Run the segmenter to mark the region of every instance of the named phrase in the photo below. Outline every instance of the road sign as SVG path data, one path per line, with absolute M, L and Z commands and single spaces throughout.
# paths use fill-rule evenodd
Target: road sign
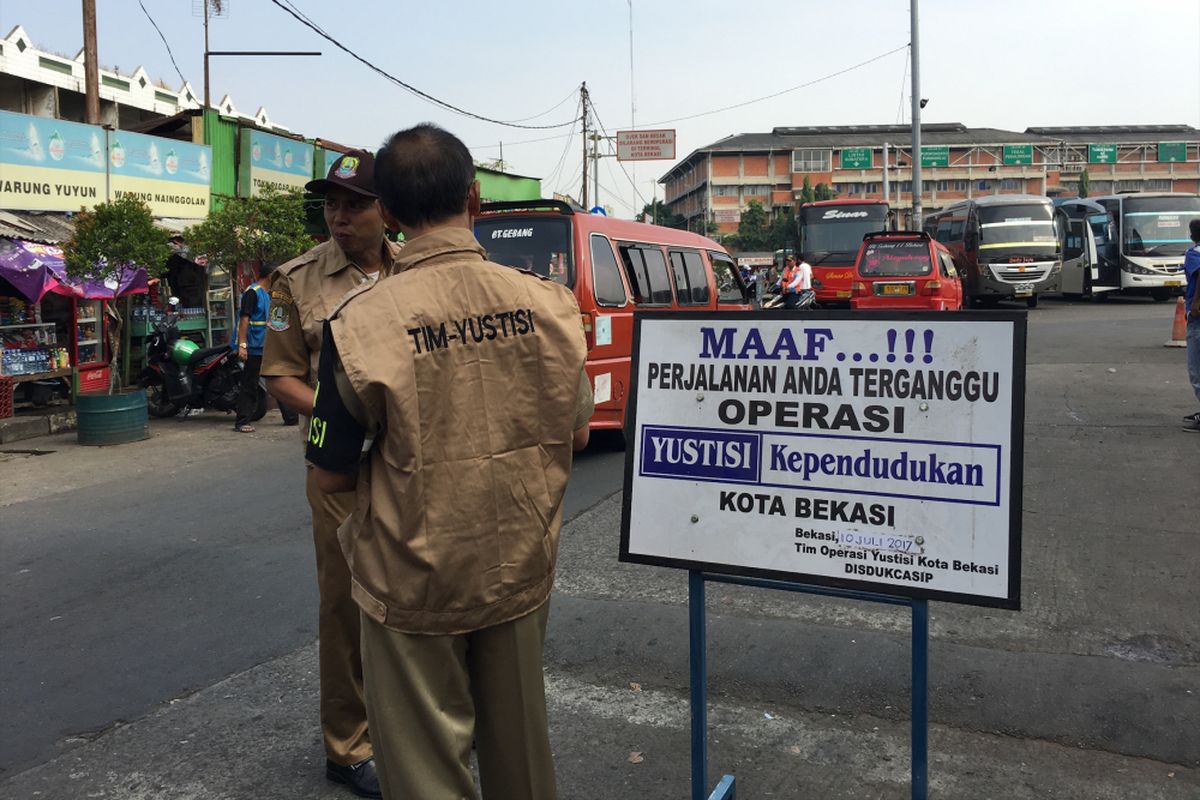
M 1185 162 L 1187 159 L 1187 143 L 1164 143 L 1158 144 L 1157 162 Z
M 714 222 L 719 223 L 740 223 L 740 210 L 735 207 L 733 208 L 718 208 L 713 211 Z
M 949 165 L 949 146 L 921 147 L 921 167 L 945 167 Z
M 871 148 L 845 148 L 840 151 L 840 165 L 842 169 L 869 169 L 873 167 L 873 152 Z
M 878 319 L 831 311 L 815 319 L 769 313 L 740 312 L 682 316 L 654 312 L 636 316 L 631 399 L 632 436 L 627 452 L 621 560 L 642 563 L 1008 608 L 1019 607 L 1025 317 L 1014 312 L 987 319 L 948 311 L 932 322 L 927 314 L 901 313 Z
M 1005 165 L 1033 165 L 1033 144 L 1027 144 L 1025 145 L 1005 145 L 1003 148 L 1003 155 L 1002 160 Z
M 662 160 L 672 160 L 676 158 L 676 131 L 672 129 L 661 129 L 659 130 L 644 130 L 618 131 L 616 137 L 617 157 L 619 161 Z
M 1117 159 L 1117 146 L 1114 144 L 1088 144 L 1088 162 L 1104 164 L 1111 163 L 1115 163 Z

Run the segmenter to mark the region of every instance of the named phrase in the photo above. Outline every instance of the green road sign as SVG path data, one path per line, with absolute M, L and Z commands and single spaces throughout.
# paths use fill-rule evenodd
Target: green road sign
M 921 147 L 921 167 L 945 167 L 949 165 L 949 146 Z
M 1004 145 L 1003 150 L 1002 162 L 1006 165 L 1033 165 L 1033 144 L 1026 144 L 1024 145 Z
M 845 148 L 840 151 L 840 165 L 842 169 L 868 169 L 873 167 L 873 152 L 871 148 Z
M 1158 149 L 1157 162 L 1183 162 L 1187 160 L 1187 143 L 1164 143 L 1158 144 Z
M 1088 144 L 1088 162 L 1093 163 L 1106 164 L 1115 163 L 1117 159 L 1117 146 L 1114 144 Z

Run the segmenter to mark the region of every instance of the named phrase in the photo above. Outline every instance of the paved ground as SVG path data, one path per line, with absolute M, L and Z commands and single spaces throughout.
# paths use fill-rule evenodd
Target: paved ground
M 257 462 L 249 463 L 232 450 L 223 419 L 157 423 L 154 441 L 115 449 L 81 450 L 66 437 L 37 440 L 54 454 L 0 456 L 0 706 L 1 798 L 331 798 L 348 796 L 322 782 L 316 720 L 310 548 L 298 497 L 295 431 L 268 426 L 255 436 Z M 1103 304 L 1049 302 L 1031 314 L 1024 531 L 1023 611 L 1017 613 L 931 603 L 931 798 L 1200 798 L 1200 624 L 1195 597 L 1200 561 L 1200 499 L 1184 490 L 1200 473 L 1200 437 L 1179 432 L 1178 417 L 1193 410 L 1180 352 L 1161 348 L 1172 317 L 1169 306 L 1117 299 Z M 899 798 L 908 797 L 908 624 L 904 612 L 860 604 L 730 587 L 710 589 L 711 775 L 736 772 L 742 797 Z M 563 798 L 688 796 L 686 580 L 680 572 L 617 563 L 619 454 L 599 452 L 577 464 L 553 607 L 546 663 L 554 744 Z

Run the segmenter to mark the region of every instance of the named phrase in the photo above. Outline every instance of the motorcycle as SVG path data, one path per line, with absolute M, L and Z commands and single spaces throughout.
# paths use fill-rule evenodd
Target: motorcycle
M 230 412 L 235 411 L 242 377 L 243 366 L 229 346 L 202 348 L 180 335 L 177 315 L 169 312 L 153 329 L 146 341 L 147 366 L 141 374 L 139 383 L 147 392 L 149 414 L 158 418 L 174 416 L 182 410 L 187 413 L 207 408 Z M 251 418 L 256 421 L 264 416 L 267 410 L 267 393 L 261 383 L 257 387 L 256 407 Z
M 784 295 L 776 288 L 762 304 L 761 307 L 764 310 L 785 309 Z M 815 293 L 811 290 L 806 290 L 799 294 L 798 304 L 792 309 L 786 310 L 794 310 L 805 309 L 814 307 L 815 299 Z

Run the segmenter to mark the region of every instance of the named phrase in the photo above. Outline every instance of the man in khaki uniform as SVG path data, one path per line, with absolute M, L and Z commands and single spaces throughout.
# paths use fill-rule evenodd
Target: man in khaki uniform
M 434 125 L 421 125 L 394 135 L 377 156 L 376 179 L 385 213 L 407 237 L 395 274 L 348 297 L 326 325 L 307 454 L 327 492 L 357 487 L 356 511 L 341 533 L 361 614 L 367 705 L 383 794 L 392 800 L 457 800 L 476 796 L 469 758 L 474 737 L 484 798 L 546 800 L 556 795 L 548 733 L 542 667 L 544 638 L 572 451 L 586 445 L 593 404 L 585 369 L 586 346 L 579 309 L 571 292 L 555 282 L 487 261 L 471 230 L 480 195 L 469 151 L 458 139 Z
M 400 248 L 385 238 L 385 224 L 375 195 L 373 179 L 374 158 L 367 152 L 345 154 L 332 164 L 326 179 L 309 182 L 307 190 L 324 196 L 324 216 L 332 238 L 279 268 L 273 285 L 261 374 L 267 378 L 268 390 L 282 403 L 306 413 L 311 409 L 324 320 L 346 293 L 391 272 Z M 363 697 L 359 613 L 350 593 L 350 574 L 337 540 L 337 528 L 353 511 L 353 492 L 327 493 L 320 490 L 309 468 L 305 490 L 311 508 L 320 599 L 319 614 L 320 713 L 326 756 L 326 774 L 330 780 L 348 785 L 357 795 L 380 797 Z

